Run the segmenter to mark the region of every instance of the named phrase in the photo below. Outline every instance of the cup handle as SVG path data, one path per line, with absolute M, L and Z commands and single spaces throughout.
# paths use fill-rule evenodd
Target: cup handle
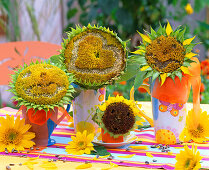
M 148 116 L 144 113 L 145 112 L 141 110 L 137 104 L 138 111 L 139 109 L 139 114 L 143 117 L 150 123 L 151 127 L 154 127 L 154 124 L 153 119 Z M 130 100 L 134 100 L 135 102 L 134 97 L 134 86 L 133 86 L 130 91 Z M 145 89 L 148 93 L 149 94 L 150 94 L 150 90 L 149 85 L 142 85 L 141 87 Z

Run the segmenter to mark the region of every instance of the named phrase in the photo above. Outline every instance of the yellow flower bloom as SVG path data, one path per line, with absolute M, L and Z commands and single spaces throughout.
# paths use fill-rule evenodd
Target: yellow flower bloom
M 27 131 L 30 129 L 31 125 L 27 124 L 25 126 L 25 119 L 20 120 L 20 116 L 19 115 L 15 121 L 14 122 L 14 118 L 13 114 L 11 117 L 8 115 L 6 115 L 6 119 L 2 117 L 0 117 L 0 152 L 5 151 L 5 147 L 10 152 L 14 149 L 20 151 L 24 150 L 24 148 L 29 148 L 36 144 L 32 141 L 30 140 L 33 139 L 35 137 L 35 133 Z
M 197 169 L 201 168 L 200 160 L 202 159 L 202 158 L 199 151 L 197 151 L 197 147 L 193 148 L 195 147 L 193 145 L 192 150 L 189 149 L 187 145 L 185 146 L 184 147 L 184 151 L 181 150 L 179 154 L 176 155 L 176 159 L 177 161 L 175 165 L 175 169 L 178 170 L 199 170 Z
M 181 77 L 183 73 L 188 74 L 189 63 L 195 62 L 190 59 L 196 55 L 196 54 L 192 52 L 192 48 L 195 44 L 192 43 L 195 37 L 187 39 L 186 40 L 184 34 L 185 30 L 177 28 L 178 29 L 174 30 L 168 21 L 166 26 L 162 26 L 160 25 L 159 29 L 155 32 L 151 27 L 151 32 L 146 34 L 139 33 L 143 40 L 138 48 L 134 53 L 135 54 L 132 58 L 140 61 L 139 64 L 139 72 L 142 71 L 144 72 L 141 78 L 142 79 L 150 78 L 151 76 L 153 82 L 157 78 L 162 80 L 160 85 L 163 85 L 168 76 L 174 80 L 175 76 Z
M 92 133 L 88 135 L 87 136 L 87 132 L 86 129 L 83 133 L 79 132 L 76 133 L 76 137 L 72 136 L 72 141 L 70 141 L 68 146 L 66 146 L 66 151 L 68 154 L 81 155 L 85 153 L 88 154 L 90 154 L 91 150 L 94 150 L 93 145 L 91 142 L 92 142 L 94 138 L 94 134 Z
M 185 7 L 185 9 L 188 15 L 189 13 L 189 15 L 193 14 L 193 9 L 190 3 L 188 3 Z
M 202 143 L 208 139 L 209 135 L 209 116 L 206 111 L 204 112 L 203 113 L 200 109 L 200 117 L 199 122 L 197 128 L 194 126 L 194 122 L 196 122 L 196 121 L 193 115 L 194 115 L 194 110 L 192 109 L 188 114 L 186 118 L 186 125 L 182 132 L 180 136 L 180 140 L 187 142 L 187 141 L 192 140 L 195 142 Z
M 134 129 L 136 122 L 140 125 L 143 120 L 142 119 L 138 121 L 136 117 L 142 117 L 138 114 L 139 110 L 140 109 L 138 109 L 135 101 L 133 100 L 128 100 L 123 97 L 124 96 L 118 96 L 114 97 L 110 97 L 109 95 L 108 100 L 107 100 L 102 104 L 98 106 L 99 110 L 101 110 L 97 112 L 97 122 L 104 131 L 106 133 L 108 132 L 110 135 L 115 137 L 116 138 L 119 136 L 125 136 L 130 133 L 131 130 Z

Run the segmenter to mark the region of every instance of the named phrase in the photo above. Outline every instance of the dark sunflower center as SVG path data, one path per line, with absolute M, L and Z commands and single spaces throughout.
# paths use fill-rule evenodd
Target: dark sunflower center
M 163 35 L 152 41 L 152 43 L 147 46 L 146 49 L 146 55 L 145 57 L 149 66 L 156 70 L 160 72 L 170 73 L 181 67 L 184 61 L 185 51 L 185 50 L 182 44 L 175 39 L 174 37 L 169 37 L 171 36 L 165 37 Z
M 135 122 L 135 118 L 133 112 L 127 104 L 120 102 L 115 102 L 117 103 L 113 103 L 108 106 L 105 112 L 102 120 L 105 126 L 108 130 L 114 134 L 123 134 L 127 133 L 130 129 L 132 129 Z

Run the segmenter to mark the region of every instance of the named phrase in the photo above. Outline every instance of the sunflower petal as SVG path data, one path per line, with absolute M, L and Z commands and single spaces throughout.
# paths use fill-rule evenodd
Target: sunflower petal
M 150 38 L 146 35 L 142 34 L 143 33 L 138 32 L 144 41 L 145 41 L 150 44 L 152 42 Z
M 167 77 L 167 73 L 162 73 L 164 74 L 160 74 L 161 80 L 161 87 L 163 85 Z
M 166 34 L 169 36 L 171 32 L 173 32 L 172 28 L 169 22 L 168 21 L 166 28 Z
M 192 42 L 195 37 L 194 35 L 194 37 L 187 39 L 183 41 L 183 45 L 188 45 Z
M 144 71 L 146 70 L 151 67 L 148 65 L 145 66 L 144 66 L 139 70 Z
M 137 50 L 133 52 L 130 53 L 137 54 L 141 54 L 145 52 L 145 50 L 140 49 L 138 50 Z
M 197 55 L 197 54 L 190 52 L 191 53 L 187 53 L 186 52 L 185 57 L 190 59 L 191 58 Z
M 189 71 L 188 67 L 182 66 L 179 68 L 183 71 L 182 72 L 186 74 L 191 75 L 190 71 Z

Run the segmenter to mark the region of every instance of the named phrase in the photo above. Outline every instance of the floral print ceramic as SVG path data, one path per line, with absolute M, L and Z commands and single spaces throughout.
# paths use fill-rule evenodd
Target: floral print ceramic
M 106 93 L 105 88 L 101 88 L 97 90 L 82 90 L 80 94 L 73 100 L 73 110 L 74 124 L 74 128 L 76 132 L 79 131 L 83 132 L 81 131 L 87 130 L 87 133 L 97 132 L 98 126 L 92 119 L 93 115 L 94 115 L 96 110 L 95 106 L 100 104 L 105 101 L 105 95 Z
M 179 136 L 183 129 L 185 125 L 186 109 L 186 104 L 172 103 L 162 101 L 152 97 L 152 101 L 153 115 L 155 130 L 156 141 L 157 143 L 166 144 L 174 144 L 180 142 L 179 140 Z

